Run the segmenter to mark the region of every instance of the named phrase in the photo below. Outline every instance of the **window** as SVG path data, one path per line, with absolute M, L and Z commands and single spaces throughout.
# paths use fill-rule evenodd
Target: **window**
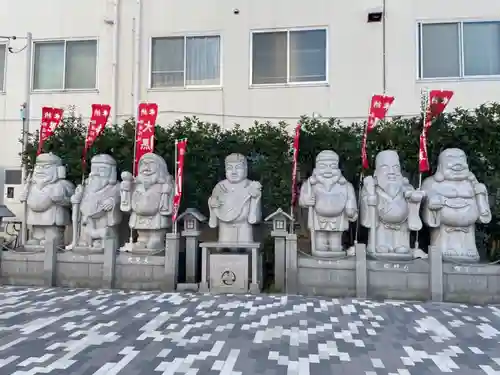
M 419 78 L 456 78 L 480 76 L 493 76 L 500 75 L 500 22 L 456 22 L 454 23 L 428 23 L 419 24 Z
M 6 45 L 4 44 L 0 44 L 0 92 L 5 91 L 5 74 L 6 54 Z
M 313 82 L 327 82 L 326 67 L 327 46 L 325 29 L 318 29 L 314 30 L 297 30 L 270 32 L 253 32 L 252 37 L 252 84 L 256 85 L 263 84 L 279 84 Z
M 94 89 L 98 86 L 96 85 L 97 67 L 97 40 L 80 40 L 78 41 L 36 42 L 34 46 L 34 67 L 33 90 L 65 90 Z
M 195 36 L 191 37 L 174 37 L 152 38 L 151 69 L 151 88 L 172 87 L 205 86 L 217 86 L 221 84 L 220 73 L 221 58 L 220 45 L 220 36 Z

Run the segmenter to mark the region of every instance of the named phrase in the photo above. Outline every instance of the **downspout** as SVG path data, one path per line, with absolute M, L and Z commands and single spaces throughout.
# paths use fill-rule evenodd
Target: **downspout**
M 111 93 L 112 97 L 111 100 L 112 108 L 111 112 L 112 116 L 112 125 L 117 124 L 118 100 L 119 91 L 118 88 L 119 72 L 118 68 L 119 54 L 119 29 L 120 21 L 119 23 L 120 11 L 120 0 L 114 0 L 113 19 L 114 24 L 113 35 L 113 45 L 112 68 L 112 72 Z
M 383 92 L 385 95 L 387 88 L 387 72 L 386 51 L 386 0 L 382 0 L 382 55 L 382 84 Z
M 134 44 L 134 77 L 133 100 L 133 108 L 132 112 L 136 118 L 137 116 L 137 112 L 140 101 L 140 92 L 141 58 L 141 41 L 142 19 L 142 0 L 137 0 L 137 15 L 135 19 L 134 28 L 135 33 Z

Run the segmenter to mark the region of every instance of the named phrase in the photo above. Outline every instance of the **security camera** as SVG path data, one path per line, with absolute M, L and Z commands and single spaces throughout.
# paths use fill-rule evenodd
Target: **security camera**
M 233 10 L 233 14 L 238 15 L 240 11 L 238 11 L 240 10 L 236 8 L 234 9 Z

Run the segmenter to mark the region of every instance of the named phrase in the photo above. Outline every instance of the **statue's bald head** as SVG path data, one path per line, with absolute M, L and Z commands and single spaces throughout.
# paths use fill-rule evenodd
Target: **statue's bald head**
M 449 148 L 442 151 L 439 156 L 437 169 L 434 177 L 438 182 L 446 180 L 455 181 L 459 181 L 468 179 L 471 173 L 468 166 L 467 157 L 463 150 L 456 148 Z

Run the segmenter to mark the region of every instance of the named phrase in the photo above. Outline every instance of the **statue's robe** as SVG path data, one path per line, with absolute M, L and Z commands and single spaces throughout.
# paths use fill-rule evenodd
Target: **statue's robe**
M 57 226 L 62 227 L 71 224 L 71 217 L 69 207 L 71 206 L 70 199 L 74 191 L 74 186 L 68 180 L 59 179 L 54 182 L 41 186 L 32 182 L 29 187 L 27 201 L 27 225 L 38 226 Z M 62 202 L 54 202 L 54 197 L 63 196 Z
M 138 230 L 152 230 L 165 229 L 169 227 L 171 223 L 171 219 L 168 215 L 172 213 L 173 204 L 172 187 L 168 182 L 163 184 L 159 183 L 153 185 L 146 189 L 143 183 L 137 183 L 132 194 L 131 205 L 132 210 L 129 222 L 129 227 Z
M 209 226 L 213 228 L 219 227 L 219 242 L 228 243 L 244 243 L 253 242 L 253 234 L 252 225 L 261 221 L 261 198 L 255 198 L 250 195 L 250 186 L 253 181 L 247 180 L 237 184 L 232 184 L 227 180 L 223 180 L 216 185 L 209 200 L 210 215 L 209 222 Z M 212 200 L 222 202 L 221 207 L 213 208 L 210 204 Z

